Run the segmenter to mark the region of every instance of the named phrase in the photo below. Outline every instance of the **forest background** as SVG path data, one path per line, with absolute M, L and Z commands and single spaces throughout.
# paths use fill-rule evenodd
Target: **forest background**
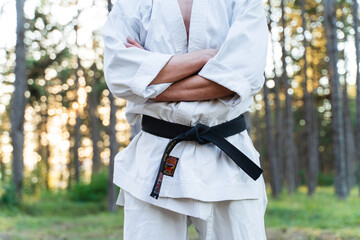
M 113 97 L 107 88 L 103 74 L 103 44 L 101 36 L 101 29 L 111 8 L 111 2 L 103 0 L 0 0 L 0 218 L 0 239 L 119 239 L 122 233 L 122 209 L 115 205 L 118 189 L 112 184 L 113 160 L 116 153 L 127 146 L 131 138 L 138 130 L 138 125 L 131 129 L 124 117 L 125 101 Z M 268 187 L 269 204 L 266 214 L 266 226 L 269 239 L 360 239 L 360 150 L 360 94 L 358 4 L 357 0 L 264 0 L 263 4 L 267 14 L 270 37 L 264 89 L 256 95 L 251 112 L 246 114 L 249 132 L 260 157 Z M 197 239 L 194 228 L 190 228 L 190 239 Z

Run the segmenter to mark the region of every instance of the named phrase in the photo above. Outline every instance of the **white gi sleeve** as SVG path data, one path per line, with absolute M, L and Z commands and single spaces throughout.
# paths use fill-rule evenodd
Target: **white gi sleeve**
M 235 92 L 235 97 L 231 99 L 227 98 L 218 99 L 228 105 L 234 106 L 255 95 L 262 89 L 265 79 L 264 75 L 266 60 L 269 32 L 267 25 L 266 12 L 262 5 L 262 0 L 234 0 L 235 4 L 233 14 L 232 23 L 226 38 L 218 52 L 213 58 L 209 60 L 198 74 L 205 78 L 213 81 Z
M 171 85 L 170 83 L 152 85 L 148 86 L 170 59 L 174 55 L 147 51 L 136 47 L 126 48 L 124 44 L 127 37 L 138 40 L 142 44 L 144 43 L 140 39 L 142 32 L 140 14 L 140 10 L 139 1 L 121 1 L 115 3 L 102 29 L 102 34 L 104 42 L 104 71 L 105 79 L 109 89 L 115 96 L 137 103 L 144 103 L 150 98 L 154 98 Z

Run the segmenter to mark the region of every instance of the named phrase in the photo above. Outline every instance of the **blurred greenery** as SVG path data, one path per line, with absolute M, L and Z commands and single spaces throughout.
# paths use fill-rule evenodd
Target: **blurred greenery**
M 315 194 L 311 197 L 308 196 L 306 187 L 302 186 L 294 195 L 288 195 L 284 190 L 279 200 L 275 200 L 268 194 L 269 201 L 270 203 L 267 210 L 266 217 L 267 227 L 284 228 L 291 228 L 300 227 L 304 228 L 325 229 L 336 231 L 345 231 L 343 232 L 354 230 L 358 235 L 356 236 L 360 237 L 360 207 L 359 209 L 360 200 L 358 197 L 358 190 L 354 188 L 347 200 L 339 200 L 334 195 L 334 189 L 331 187 L 320 187 Z
M 327 174 L 320 172 L 319 171 L 318 178 L 318 185 L 321 186 L 333 186 L 334 182 L 334 178 L 333 174 Z
M 94 175 L 91 180 L 90 184 L 83 182 L 76 183 L 73 187 L 68 193 L 70 200 L 79 201 L 83 202 L 94 201 L 105 200 L 106 196 L 107 196 L 108 184 L 108 176 L 105 168 L 103 171 L 99 173 Z
M 36 199 L 32 196 L 25 196 L 24 201 L 19 207 L 0 207 L 0 239 L 121 239 L 123 222 L 123 210 L 120 206 L 115 213 L 105 212 L 106 202 L 102 198 L 93 199 L 81 198 L 85 201 L 71 200 L 69 194 L 62 192 L 53 193 L 44 191 Z M 350 196 L 347 200 L 339 200 L 335 197 L 333 187 L 322 187 L 318 189 L 315 195 L 311 197 L 307 196 L 305 187 L 300 187 L 296 193 L 289 196 L 284 190 L 279 199 L 272 199 L 269 190 L 268 197 L 269 201 L 265 217 L 268 240 L 287 239 L 360 239 L 360 201 L 357 190 L 353 189 Z M 194 227 L 190 227 L 190 239 L 198 239 Z M 99 179 L 104 176 L 100 174 Z
M 10 183 L 5 183 L 7 184 L 1 184 L 0 187 L 0 203 L 6 205 L 10 206 L 12 205 L 16 205 L 18 202 L 16 198 L 15 197 L 15 193 L 14 195 L 15 190 L 14 185 Z
M 329 173 L 319 172 L 317 178 L 318 182 L 318 186 L 333 186 L 334 182 L 334 175 L 333 173 Z M 301 180 L 301 185 L 306 185 L 307 181 L 306 178 L 306 174 L 304 170 L 300 170 L 299 172 L 300 182 Z

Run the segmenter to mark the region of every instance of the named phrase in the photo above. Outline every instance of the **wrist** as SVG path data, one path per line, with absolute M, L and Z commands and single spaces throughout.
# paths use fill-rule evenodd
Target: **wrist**
M 203 54 L 202 57 L 202 66 L 204 66 L 211 58 L 212 57 L 208 54 Z
M 200 53 L 203 55 L 203 65 L 204 65 L 212 58 L 217 54 L 217 50 L 213 49 L 205 49 L 201 51 L 204 51 Z

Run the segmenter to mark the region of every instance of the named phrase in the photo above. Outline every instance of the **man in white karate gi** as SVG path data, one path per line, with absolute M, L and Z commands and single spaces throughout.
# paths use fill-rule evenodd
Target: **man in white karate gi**
M 193 222 L 201 240 L 253 239 L 258 240 L 266 239 L 264 223 L 264 215 L 267 203 L 264 180 L 261 174 L 259 154 L 255 148 L 247 131 L 238 126 L 243 124 L 242 114 L 248 111 L 254 97 L 263 87 L 269 32 L 267 27 L 266 14 L 261 0 L 121 0 L 115 3 L 102 30 L 105 45 L 104 64 L 105 79 L 111 92 L 116 96 L 127 100 L 126 117 L 131 125 L 139 118 L 143 118 L 143 128 L 125 149 L 118 153 L 115 158 L 114 183 L 121 188 L 117 203 L 124 206 L 124 240 L 150 239 L 179 240 L 188 239 L 187 226 Z M 181 137 L 174 138 L 179 133 Z M 173 130 L 179 131 L 174 135 Z

